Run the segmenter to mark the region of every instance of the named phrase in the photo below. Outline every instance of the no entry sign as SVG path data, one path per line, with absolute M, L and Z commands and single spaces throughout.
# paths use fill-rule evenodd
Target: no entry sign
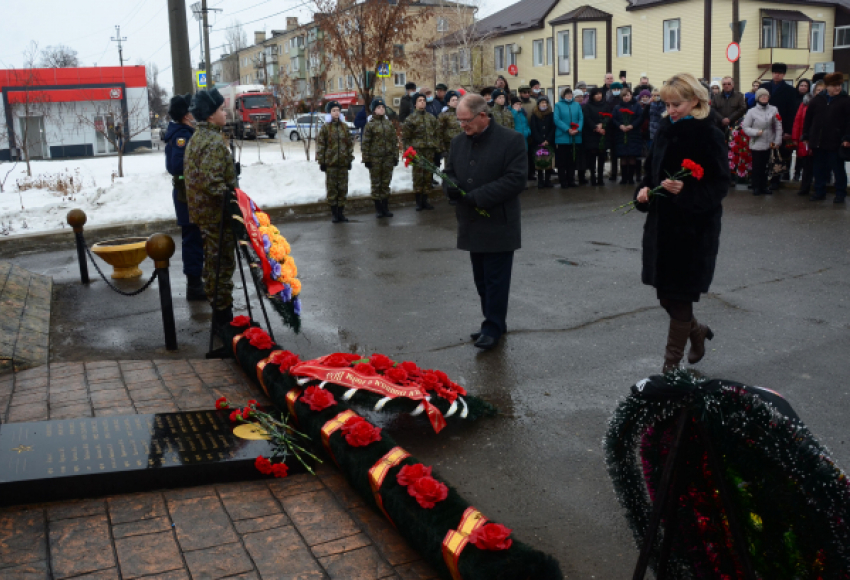
M 509 74 L 513 76 L 517 76 L 518 74 L 518 67 L 515 65 L 509 65 L 508 70 Z
M 738 43 L 732 42 L 727 46 L 726 53 L 727 60 L 733 63 L 737 61 L 740 57 L 740 47 Z

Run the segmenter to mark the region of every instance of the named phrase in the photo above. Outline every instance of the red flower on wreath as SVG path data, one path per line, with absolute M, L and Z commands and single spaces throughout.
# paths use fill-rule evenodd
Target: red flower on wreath
M 512 532 L 512 530 L 500 524 L 493 523 L 489 523 L 475 529 L 469 537 L 470 542 L 478 548 L 484 550 L 489 550 L 493 551 L 500 550 L 506 550 L 512 545 L 512 541 L 509 537 Z
M 321 411 L 337 404 L 333 395 L 333 394 L 326 390 L 314 385 L 307 388 L 301 396 L 301 401 L 309 406 L 312 411 Z
M 400 384 L 408 378 L 408 374 L 407 371 L 400 367 L 395 367 L 389 369 L 385 371 L 385 378 L 395 383 Z
M 690 171 L 692 176 L 696 178 L 697 180 L 701 180 L 704 175 L 704 168 L 698 164 L 691 160 L 685 159 L 682 163 L 682 167 Z
M 274 477 L 279 478 L 285 478 L 288 474 L 288 466 L 283 463 L 279 463 L 271 466 L 271 473 Z
M 430 371 L 424 373 L 421 380 L 422 386 L 427 390 L 436 390 L 440 385 L 440 381 L 436 374 Z
M 415 464 L 413 465 L 407 465 L 403 466 L 397 475 L 397 482 L 403 486 L 409 486 L 411 485 L 423 477 L 430 477 L 432 472 L 432 467 L 421 464 Z
M 244 332 L 244 336 L 248 339 L 250 344 L 258 349 L 265 350 L 272 348 L 274 343 L 269 335 L 263 330 L 259 328 L 253 327 Z
M 328 356 L 323 362 L 324 365 L 332 367 L 348 367 L 355 360 L 360 360 L 361 358 L 359 355 L 346 353 L 335 353 Z
M 394 367 L 395 363 L 388 357 L 382 354 L 378 354 L 376 353 L 370 358 L 369 362 L 376 370 L 381 371 L 385 371 Z
M 399 366 L 403 369 L 410 375 L 418 376 L 421 372 L 418 366 L 414 363 L 410 361 L 404 361 Z
M 408 486 L 408 493 L 415 498 L 421 507 L 427 509 L 431 509 L 439 502 L 445 500 L 448 494 L 448 489 L 446 485 L 436 480 L 430 476 L 423 476 L 415 481 L 414 483 Z
M 301 362 L 298 356 L 287 350 L 277 352 L 269 359 L 269 364 L 278 364 L 281 372 L 288 372 L 292 367 Z
M 251 325 L 251 320 L 248 316 L 240 315 L 235 317 L 230 323 L 231 326 L 238 327 L 243 327 Z
M 372 376 L 376 374 L 376 369 L 371 364 L 367 363 L 359 363 L 354 366 L 354 371 L 366 376 Z
M 255 461 L 255 465 L 256 469 L 265 475 L 268 475 L 272 473 L 273 467 L 271 463 L 267 458 L 260 456 L 259 455 Z
M 348 419 L 341 428 L 342 433 L 347 443 L 354 447 L 363 447 L 381 439 L 381 428 L 375 427 L 361 417 L 357 416 Z
M 217 398 L 215 405 L 216 409 L 219 410 L 223 410 L 229 408 L 229 403 L 226 397 L 222 397 L 218 399 Z

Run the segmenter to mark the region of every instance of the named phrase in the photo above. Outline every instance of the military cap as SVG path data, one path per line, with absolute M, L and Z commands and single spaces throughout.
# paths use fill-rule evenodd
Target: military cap
M 192 101 L 192 94 L 187 94 L 185 95 L 176 95 L 170 99 L 168 113 L 172 120 L 179 123 L 189 112 Z
M 216 112 L 217 109 L 224 103 L 224 99 L 216 88 L 208 90 L 201 90 L 195 95 L 191 111 L 194 117 L 199 121 L 205 121 Z
M 326 109 L 326 113 L 330 114 L 333 108 L 339 108 L 341 111 L 341 106 L 339 102 L 335 100 L 334 100 L 327 102 Z

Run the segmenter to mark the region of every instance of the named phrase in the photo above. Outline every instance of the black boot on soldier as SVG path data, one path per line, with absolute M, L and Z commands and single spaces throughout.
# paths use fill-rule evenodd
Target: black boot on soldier
M 389 212 L 388 204 L 389 202 L 388 198 L 386 199 L 381 200 L 381 205 L 382 209 L 383 217 L 393 217 L 393 213 Z
M 337 215 L 340 223 L 341 222 L 349 222 L 349 218 L 345 217 L 343 212 L 344 208 L 342 206 L 338 206 L 337 211 Z
M 226 327 L 233 319 L 233 313 L 232 306 L 228 306 L 227 308 L 220 310 L 214 310 L 213 314 L 214 324 L 218 328 Z
M 383 205 L 381 200 L 375 199 L 374 204 L 376 212 L 376 218 L 380 218 L 384 217 L 383 210 Z
M 199 301 L 206 300 L 207 296 L 205 292 L 203 282 L 201 276 L 187 275 L 187 284 L 186 299 L 189 301 Z
M 338 207 L 336 206 L 331 206 L 332 214 L 332 223 L 340 223 L 341 221 L 339 217 Z
M 427 210 L 432 210 L 435 208 L 429 203 L 428 198 L 428 194 L 422 194 L 422 209 Z

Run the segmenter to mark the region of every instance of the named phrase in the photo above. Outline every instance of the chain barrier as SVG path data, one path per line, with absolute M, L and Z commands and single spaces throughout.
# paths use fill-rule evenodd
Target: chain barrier
M 157 278 L 158 272 L 154 270 L 152 277 L 143 287 L 131 292 L 126 292 L 121 290 L 112 284 L 106 277 L 101 270 L 97 262 L 92 255 L 92 254 L 87 244 L 83 239 L 83 245 L 91 262 L 100 276 L 107 285 L 110 288 L 119 294 L 130 297 L 138 295 L 148 289 Z

